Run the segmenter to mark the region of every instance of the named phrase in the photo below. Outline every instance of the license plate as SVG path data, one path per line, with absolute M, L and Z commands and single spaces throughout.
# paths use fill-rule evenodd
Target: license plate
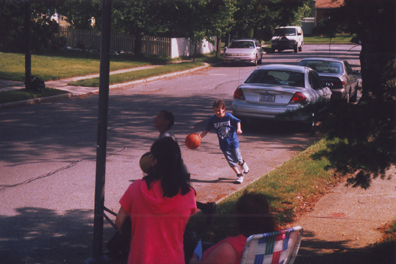
M 275 100 L 275 95 L 267 94 L 260 94 L 259 100 L 263 102 L 274 102 Z
M 236 58 L 233 60 L 237 61 L 240 61 L 240 58 Z

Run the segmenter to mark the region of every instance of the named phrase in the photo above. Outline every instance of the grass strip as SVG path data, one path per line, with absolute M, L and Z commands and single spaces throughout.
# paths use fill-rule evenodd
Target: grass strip
M 330 39 L 330 38 L 323 36 L 304 36 L 304 44 L 329 44 L 331 40 L 331 44 L 354 44 L 350 42 L 352 41 L 351 40 L 354 36 L 355 35 L 345 34 L 337 34 L 335 37 Z
M 204 64 L 200 62 L 185 62 L 179 63 L 167 64 L 163 66 L 157 67 L 150 69 L 139 70 L 135 71 L 117 74 L 110 75 L 110 79 L 109 81 L 110 85 L 112 84 L 123 83 L 141 79 L 143 79 L 168 73 L 171 73 L 190 69 L 198 67 Z M 100 77 L 95 77 L 97 78 L 85 79 L 68 83 L 68 85 L 80 86 L 93 87 L 99 87 L 99 83 Z
M 329 161 L 325 159 L 317 160 L 312 160 L 312 154 L 322 150 L 326 149 L 327 140 L 322 139 L 280 166 L 243 189 L 231 195 L 218 204 L 216 212 L 216 216 L 212 221 L 211 227 L 206 226 L 206 217 L 194 217 L 190 220 L 189 225 L 192 230 L 200 230 L 202 241 L 217 242 L 225 237 L 237 235 L 238 230 L 232 216 L 235 204 L 244 191 L 261 193 L 267 196 L 267 198 L 280 226 L 284 226 L 293 223 L 294 216 L 299 212 L 307 210 L 305 207 L 306 202 L 322 196 L 340 180 L 332 171 L 326 170 L 326 166 L 329 165 Z
M 305 150 L 297 154 L 293 158 L 239 191 L 230 195 L 220 202 L 217 206 L 216 214 L 209 227 L 206 222 L 206 217 L 202 217 L 198 214 L 192 217 L 188 224 L 188 228 L 200 232 L 196 235 L 203 241 L 215 244 L 226 237 L 238 235 L 238 229 L 233 216 L 235 204 L 244 191 L 261 193 L 267 196 L 269 202 L 272 210 L 276 217 L 277 221 L 281 227 L 292 226 L 294 221 L 294 217 L 309 210 L 308 205 L 316 201 L 330 190 L 344 178 L 338 177 L 333 171 L 325 169 L 329 164 L 329 160 L 322 158 L 321 160 L 312 158 L 315 153 L 322 151 L 327 150 L 329 144 L 336 142 L 322 139 Z M 388 260 L 394 258 L 394 249 L 396 241 L 396 221 L 384 227 L 384 238 L 369 249 L 364 251 L 369 260 L 367 263 L 378 263 L 374 261 L 381 255 L 381 259 Z M 380 263 L 389 263 L 385 261 Z
M 53 96 L 68 93 L 67 91 L 49 88 L 45 88 L 42 92 L 29 91 L 25 89 L 23 89 L 12 91 L 8 91 L 0 92 L 0 104 L 13 102 L 31 99 Z

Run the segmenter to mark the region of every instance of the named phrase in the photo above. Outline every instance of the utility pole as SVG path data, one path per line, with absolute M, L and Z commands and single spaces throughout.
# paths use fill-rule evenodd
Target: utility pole
M 104 202 L 106 155 L 107 131 L 108 108 L 109 86 L 110 57 L 109 55 L 110 49 L 111 0 L 102 0 L 102 24 L 101 31 L 102 35 L 101 42 L 100 73 L 98 118 L 97 143 L 96 179 L 95 184 L 95 195 L 94 218 L 93 247 L 93 259 L 85 261 L 87 263 L 101 263 L 102 259 L 104 210 Z
M 31 39 L 30 41 L 31 35 L 31 24 L 30 20 L 31 10 L 31 6 L 30 0 L 25 0 L 25 18 L 24 22 L 25 38 L 25 86 L 26 90 L 30 90 L 31 88 Z

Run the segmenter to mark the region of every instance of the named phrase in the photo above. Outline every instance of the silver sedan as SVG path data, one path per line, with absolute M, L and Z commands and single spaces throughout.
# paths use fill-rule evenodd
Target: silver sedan
M 262 60 L 262 48 L 258 40 L 252 39 L 238 39 L 232 41 L 229 47 L 225 49 L 224 56 L 224 64 L 239 63 L 249 63 L 254 65 L 261 64 Z
M 324 87 L 322 81 L 316 72 L 312 69 L 307 67 L 290 65 L 273 64 L 259 67 L 251 73 L 244 83 L 237 88 L 234 93 L 233 104 L 233 114 L 240 119 L 254 118 L 265 119 L 273 119 L 279 114 L 295 110 L 302 107 L 307 104 L 316 102 L 320 100 L 329 100 L 331 96 L 331 91 L 328 87 Z M 299 116 L 294 119 L 300 121 L 308 120 L 309 116 Z
M 329 58 L 320 58 L 307 58 L 300 61 L 298 65 L 310 67 L 315 70 L 328 87 L 332 90 L 332 100 L 343 100 L 347 102 L 356 102 L 357 98 L 357 94 L 359 79 L 357 76 L 360 73 L 357 71 L 353 71 L 352 68 L 346 60 L 335 59 Z

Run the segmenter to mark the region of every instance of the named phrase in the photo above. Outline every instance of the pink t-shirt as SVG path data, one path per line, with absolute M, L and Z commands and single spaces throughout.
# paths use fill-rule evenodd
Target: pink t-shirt
M 240 263 L 246 242 L 247 238 L 246 237 L 242 235 L 240 235 L 233 237 L 229 237 L 225 239 L 222 240 L 213 246 L 206 250 L 203 254 L 202 259 L 201 261 L 206 259 L 212 252 L 214 250 L 221 244 L 225 242 L 227 242 L 231 244 L 235 249 L 237 252 L 238 257 L 238 261 L 235 263 Z
M 191 215 L 195 214 L 197 210 L 194 190 L 191 188 L 190 192 L 184 195 L 179 194 L 171 198 L 163 197 L 163 192 L 159 181 L 153 181 L 149 190 L 144 180 L 137 180 L 131 184 L 121 199 L 120 204 L 127 214 L 131 216 L 132 225 L 131 240 L 131 245 L 128 260 L 128 264 L 138 264 L 142 263 L 153 264 L 170 264 L 184 264 L 183 236 L 186 225 Z

